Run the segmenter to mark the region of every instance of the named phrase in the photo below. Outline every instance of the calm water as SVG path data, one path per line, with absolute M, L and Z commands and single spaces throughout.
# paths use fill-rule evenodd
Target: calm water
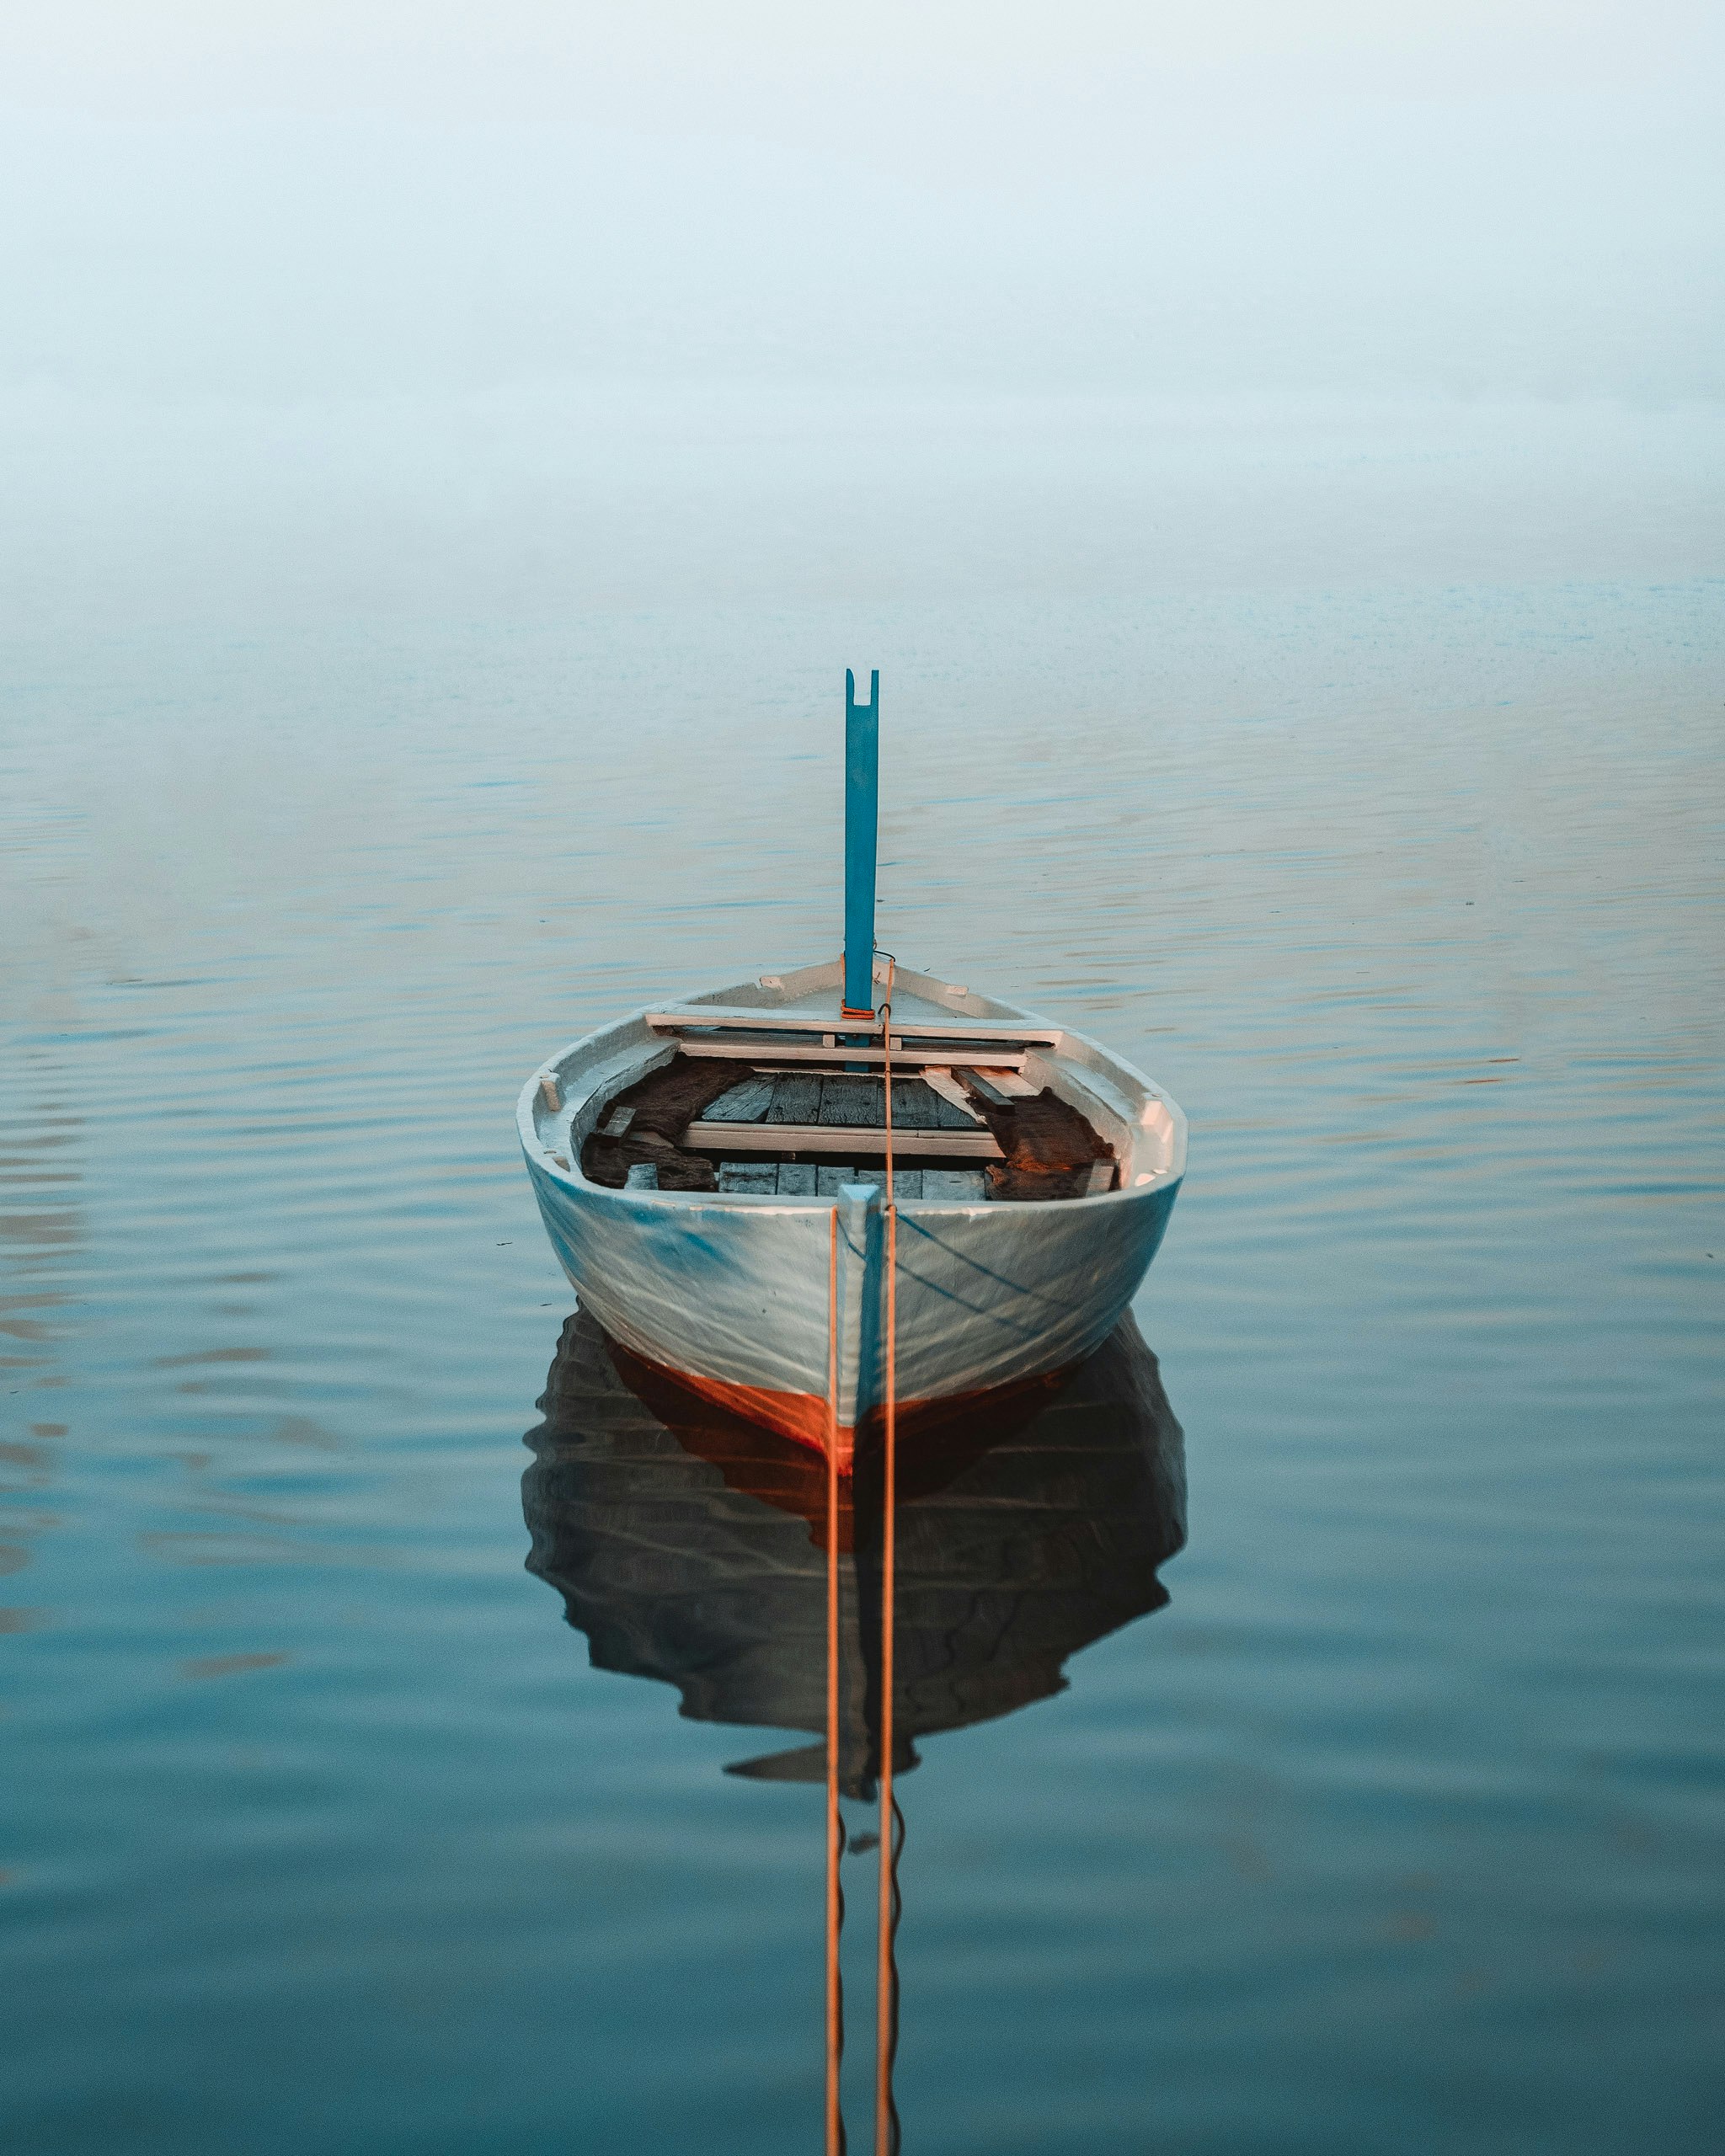
M 804 1741 L 778 1728 L 681 1718 L 665 1684 L 591 1667 L 550 1561 L 526 1569 L 571 1298 L 551 1261 L 514 1145 L 514 1094 L 545 1052 L 632 1003 L 835 947 L 842 667 L 883 670 L 883 944 L 1097 1033 L 1165 1082 L 1192 1117 L 1191 1172 L 1136 1315 L 1184 1438 L 1187 1545 L 1154 1576 L 1155 1534 L 1132 1543 L 1112 1632 L 1072 1653 L 1061 1692 L 925 1737 L 906 1780 L 900 2100 L 908 2151 L 1703 2151 L 1719 2145 L 1725 2042 L 1721 882 L 1725 641 L 1717 417 L 1452 410 L 1351 419 L 991 407 L 654 415 L 620 401 L 527 459 L 531 410 L 450 437 L 412 414 L 355 477 L 359 419 L 165 418 L 72 508 L 24 472 L 0 731 L 4 1537 L 1 2138 L 20 2155 L 809 2150 L 820 2136 L 820 1792 L 723 1769 Z M 865 2141 L 869 1856 L 852 1859 L 853 2143 Z M 704 1504 L 720 1470 L 645 1428 Z M 786 1518 L 732 1493 L 745 1540 Z

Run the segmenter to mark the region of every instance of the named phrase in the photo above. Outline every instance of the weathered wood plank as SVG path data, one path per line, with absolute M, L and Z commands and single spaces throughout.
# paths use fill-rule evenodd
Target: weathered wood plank
M 766 1116 L 773 1102 L 777 1081 L 767 1075 L 751 1077 L 734 1086 L 711 1104 L 705 1112 L 707 1120 L 740 1123 L 761 1122 Z
M 937 1128 L 938 1098 L 920 1078 L 895 1078 L 892 1081 L 892 1103 L 895 1129 L 927 1129 Z
M 796 1152 L 875 1160 L 884 1156 L 884 1129 L 844 1126 L 773 1124 L 728 1124 L 697 1120 L 688 1125 L 682 1139 L 685 1148 L 696 1150 L 720 1150 L 731 1155 Z M 971 1129 L 962 1131 L 906 1131 L 895 1134 L 895 1157 L 980 1160 L 1001 1158 L 1001 1148 L 990 1132 Z
M 955 1076 L 985 1104 L 999 1107 L 1009 1106 L 1008 1097 L 992 1082 L 988 1075 L 973 1068 L 964 1068 L 955 1073 Z
M 778 1166 L 777 1179 L 778 1194 L 782 1196 L 814 1196 L 818 1194 L 818 1169 L 814 1163 L 781 1162 Z
M 773 1097 L 766 1120 L 770 1123 L 811 1123 L 819 1121 L 822 1080 L 818 1073 L 779 1074 L 775 1080 Z
M 718 1187 L 721 1193 L 734 1194 L 772 1195 L 777 1193 L 778 1171 L 776 1162 L 727 1161 L 721 1162 L 718 1171 Z
M 830 1075 L 821 1080 L 821 1101 L 818 1120 L 822 1125 L 841 1125 L 853 1128 L 884 1127 L 884 1086 L 881 1081 L 869 1077 Z
M 971 1102 L 964 1087 L 949 1071 L 931 1070 L 924 1073 L 925 1082 L 937 1097 L 947 1113 L 940 1115 L 939 1128 L 963 1128 L 981 1124 L 985 1120 Z

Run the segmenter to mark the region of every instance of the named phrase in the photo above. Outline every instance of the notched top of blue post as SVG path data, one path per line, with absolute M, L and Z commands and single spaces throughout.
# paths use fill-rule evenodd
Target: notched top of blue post
M 872 1014 L 878 816 L 879 670 L 872 670 L 870 699 L 865 705 L 857 702 L 853 673 L 846 670 L 845 953 L 843 1004 L 846 1015 Z

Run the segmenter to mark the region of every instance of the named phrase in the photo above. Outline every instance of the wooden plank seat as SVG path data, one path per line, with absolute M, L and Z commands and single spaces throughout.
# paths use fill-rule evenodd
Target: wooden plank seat
M 906 1043 L 895 1032 L 892 1048 L 805 1043 L 793 1038 L 764 1040 L 728 1039 L 703 1034 L 678 1038 L 678 1054 L 697 1059 L 717 1059 L 747 1061 L 759 1067 L 792 1064 L 884 1065 L 889 1059 L 895 1070 L 975 1068 L 1022 1072 L 1028 1058 L 1026 1050 L 991 1047 L 985 1053 L 974 1046 L 941 1049 L 920 1041 Z
M 644 1022 L 656 1031 L 681 1033 L 699 1030 L 843 1036 L 860 1039 L 884 1033 L 880 1018 L 850 1020 L 806 1011 L 713 1006 L 647 1012 Z M 971 1049 L 970 1062 L 982 1060 L 974 1051 L 989 1046 L 1017 1049 L 1031 1046 L 1058 1047 L 1065 1037 L 1061 1029 L 895 1017 L 889 1031 L 892 1039 Z

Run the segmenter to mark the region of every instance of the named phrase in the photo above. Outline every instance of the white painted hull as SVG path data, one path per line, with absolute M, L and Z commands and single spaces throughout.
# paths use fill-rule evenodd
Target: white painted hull
M 830 1199 L 609 1189 L 579 1172 L 580 1147 L 611 1097 L 667 1053 L 641 1014 L 578 1042 L 536 1072 L 521 1097 L 519 1128 L 530 1175 L 554 1251 L 582 1303 L 617 1339 L 691 1385 L 806 1443 L 823 1444 L 828 1417 Z M 1076 1363 L 1098 1348 L 1124 1314 L 1160 1243 L 1184 1171 L 1184 1117 L 1148 1080 L 1082 1037 L 1064 1033 L 1032 1075 L 1075 1101 L 1116 1147 L 1122 1187 L 1103 1195 L 1049 1203 L 905 1201 L 898 1206 L 895 1396 L 913 1429 L 916 1411 L 1019 1383 Z M 880 1205 L 853 1197 L 840 1205 L 838 1445 L 842 1461 L 885 1396 L 885 1222 Z M 900 969 L 894 1010 L 957 1011 L 968 1018 L 1031 1022 L 1030 1015 Z M 731 986 L 699 999 L 718 1005 L 817 1010 L 836 965 L 779 977 L 783 987 Z M 550 1107 L 542 1081 L 553 1080 L 559 1106 Z

